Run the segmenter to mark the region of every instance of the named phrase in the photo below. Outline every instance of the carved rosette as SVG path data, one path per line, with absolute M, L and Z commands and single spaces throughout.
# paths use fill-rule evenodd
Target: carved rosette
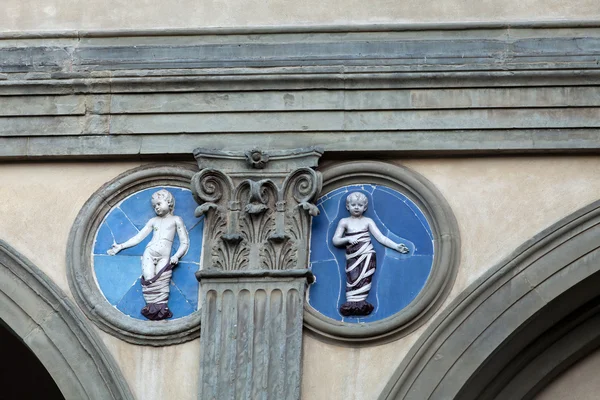
M 322 152 L 314 149 L 267 154 L 256 149 L 239 155 L 198 149 L 195 153 L 201 168 L 206 164 L 223 165 L 224 168 L 204 168 L 192 177 L 192 191 L 199 205 L 195 212 L 197 217 L 205 214 L 205 229 L 206 233 L 203 257 L 203 269 L 228 271 L 239 270 L 286 270 L 306 268 L 308 259 L 308 242 L 311 217 L 318 214 L 318 209 L 312 203 L 320 192 L 322 181 L 320 173 L 312 169 Z M 235 160 L 261 160 L 260 164 L 248 162 L 235 164 Z M 292 171 L 284 171 L 292 165 Z

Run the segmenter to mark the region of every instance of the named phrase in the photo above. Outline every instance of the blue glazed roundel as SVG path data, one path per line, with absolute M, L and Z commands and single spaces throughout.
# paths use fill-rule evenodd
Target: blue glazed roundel
M 309 287 L 308 304 L 322 314 L 335 320 L 352 323 L 363 322 L 374 322 L 398 313 L 414 299 L 424 287 L 432 268 L 434 253 L 432 233 L 428 221 L 418 207 L 404 195 L 388 187 L 376 185 L 350 185 L 335 190 L 321 197 L 316 204 L 320 211 L 319 215 L 313 218 L 311 237 L 310 265 L 317 281 Z M 367 301 L 375 307 L 368 316 L 341 316 L 339 309 L 346 300 L 346 259 L 344 247 L 336 247 L 331 243 L 340 219 L 350 216 L 346 208 L 346 197 L 353 192 L 362 192 L 368 199 L 368 207 L 364 215 L 372 219 L 382 234 L 397 243 L 404 243 L 409 249 L 409 254 L 402 254 L 381 244 L 371 236 L 371 241 L 376 254 L 376 267 Z
M 204 218 L 196 218 L 193 213 L 197 205 L 194 200 L 190 190 L 176 187 L 153 187 L 136 193 L 124 199 L 107 214 L 97 232 L 93 250 L 93 268 L 98 286 L 109 303 L 128 316 L 142 320 L 147 319 L 139 312 L 146 304 L 142 295 L 141 278 L 141 257 L 152 236 L 151 234 L 136 246 L 125 249 L 111 257 L 106 252 L 115 243 L 122 243 L 132 237 L 143 228 L 149 219 L 156 216 L 151 203 L 151 197 L 153 193 L 163 188 L 171 192 L 175 199 L 174 214 L 181 217 L 188 231 L 190 243 L 188 251 L 181 259 L 173 271 L 170 287 L 168 306 L 173 314 L 172 319 L 185 317 L 198 309 L 198 282 L 194 274 L 199 268 L 202 244 Z M 179 238 L 175 236 L 172 253 L 179 247 Z

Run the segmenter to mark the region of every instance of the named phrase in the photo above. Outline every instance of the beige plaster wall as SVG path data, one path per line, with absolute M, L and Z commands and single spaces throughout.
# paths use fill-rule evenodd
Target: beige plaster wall
M 561 400 L 565 399 L 572 400 L 598 400 L 600 391 L 600 381 L 598 378 L 598 372 L 600 369 L 600 350 L 596 350 L 561 374 L 535 397 L 535 400 Z
M 600 18 L 600 3 L 596 0 L 442 0 L 435 1 L 355 0 L 332 0 L 328 1 L 310 0 L 301 1 L 287 0 L 160 0 L 121 0 L 103 1 L 49 0 L 41 2 L 34 0 L 3 0 L 2 5 L 2 17 L 0 21 L 0 31 L 80 29 L 165 28 L 222 27 L 297 25 L 397 23 L 432 22 L 550 20 L 582 19 L 591 20 Z
M 463 290 L 486 270 L 500 261 L 522 243 L 561 218 L 600 198 L 600 157 L 506 157 L 439 160 L 435 159 L 410 160 L 399 162 L 425 176 L 440 190 L 450 205 L 458 221 L 462 242 L 460 267 L 454 288 L 442 309 Z M 416 331 L 396 341 L 378 346 L 353 349 L 331 345 L 307 335 L 304 342 L 303 387 L 303 400 L 367 400 L 376 399 L 403 357 L 426 327 L 427 323 Z
M 448 302 L 486 270 L 501 260 L 520 244 L 550 224 L 600 197 L 600 157 L 570 157 L 524 157 L 403 160 L 398 162 L 422 174 L 438 188 L 449 202 L 458 221 L 462 238 L 461 263 L 456 283 Z M 38 163 L 34 164 L 0 164 L 0 180 L 5 195 L 0 214 L 0 237 L 28 258 L 70 295 L 66 278 L 65 255 L 69 230 L 80 208 L 96 189 L 122 172 L 139 165 L 135 163 Z M 367 400 L 376 398 L 400 361 L 425 328 L 424 326 L 408 336 L 384 345 L 354 349 L 332 345 L 305 334 L 303 371 L 303 400 Z M 120 365 L 124 375 L 138 399 L 150 400 L 170 398 L 195 399 L 198 373 L 199 342 L 195 341 L 182 345 L 158 348 L 130 345 L 101 332 L 103 340 Z
M 113 337 L 107 333 L 101 332 L 101 336 L 118 363 L 124 376 L 136 398 L 140 400 L 197 400 L 198 382 L 200 367 L 200 338 L 180 345 L 157 347 L 132 345 Z
M 67 282 L 65 257 L 69 232 L 78 213 L 83 205 L 98 188 L 121 173 L 139 165 L 139 163 L 42 163 L 36 164 L 0 164 L 0 184 L 5 195 L 0 212 L 0 237 L 31 261 L 56 283 L 74 301 Z M 131 345 L 98 330 L 99 334 L 119 365 L 132 391 L 137 398 L 146 400 L 165 399 L 191 400 L 196 399 L 197 381 L 199 374 L 199 339 L 182 345 L 158 348 Z
M 67 281 L 65 260 L 68 236 L 73 223 L 82 206 L 98 188 L 121 173 L 138 165 L 133 163 L 65 163 L 19 164 L 0 164 L 0 184 L 4 195 L 4 205 L 0 212 L 0 237 L 26 257 L 46 274 L 64 291 L 72 298 Z

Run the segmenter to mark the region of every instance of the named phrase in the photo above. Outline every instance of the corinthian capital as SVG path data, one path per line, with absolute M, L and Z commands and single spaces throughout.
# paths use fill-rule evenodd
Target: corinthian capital
M 319 213 L 313 202 L 320 192 L 322 181 L 320 173 L 314 170 L 322 153 L 321 149 L 309 148 L 296 150 L 266 152 L 256 149 L 238 153 L 201 149 L 195 149 L 194 155 L 201 170 L 192 177 L 192 192 L 199 205 L 196 209 L 196 216 L 205 215 L 205 233 L 203 259 L 203 269 L 228 271 L 239 270 L 281 270 L 302 269 L 307 268 L 310 219 Z

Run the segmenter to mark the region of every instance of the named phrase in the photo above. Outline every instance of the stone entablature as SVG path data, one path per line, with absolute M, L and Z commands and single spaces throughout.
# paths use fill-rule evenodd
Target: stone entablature
M 598 23 L 542 23 L 343 27 L 307 27 L 262 29 L 176 31 L 67 32 L 0 35 L 0 159 L 47 159 L 157 156 L 164 154 L 188 158 L 190 149 L 200 147 L 240 151 L 255 147 L 295 148 L 320 145 L 328 152 L 393 156 L 409 154 L 521 153 L 534 151 L 585 152 L 598 149 L 599 67 L 597 63 L 600 38 Z

